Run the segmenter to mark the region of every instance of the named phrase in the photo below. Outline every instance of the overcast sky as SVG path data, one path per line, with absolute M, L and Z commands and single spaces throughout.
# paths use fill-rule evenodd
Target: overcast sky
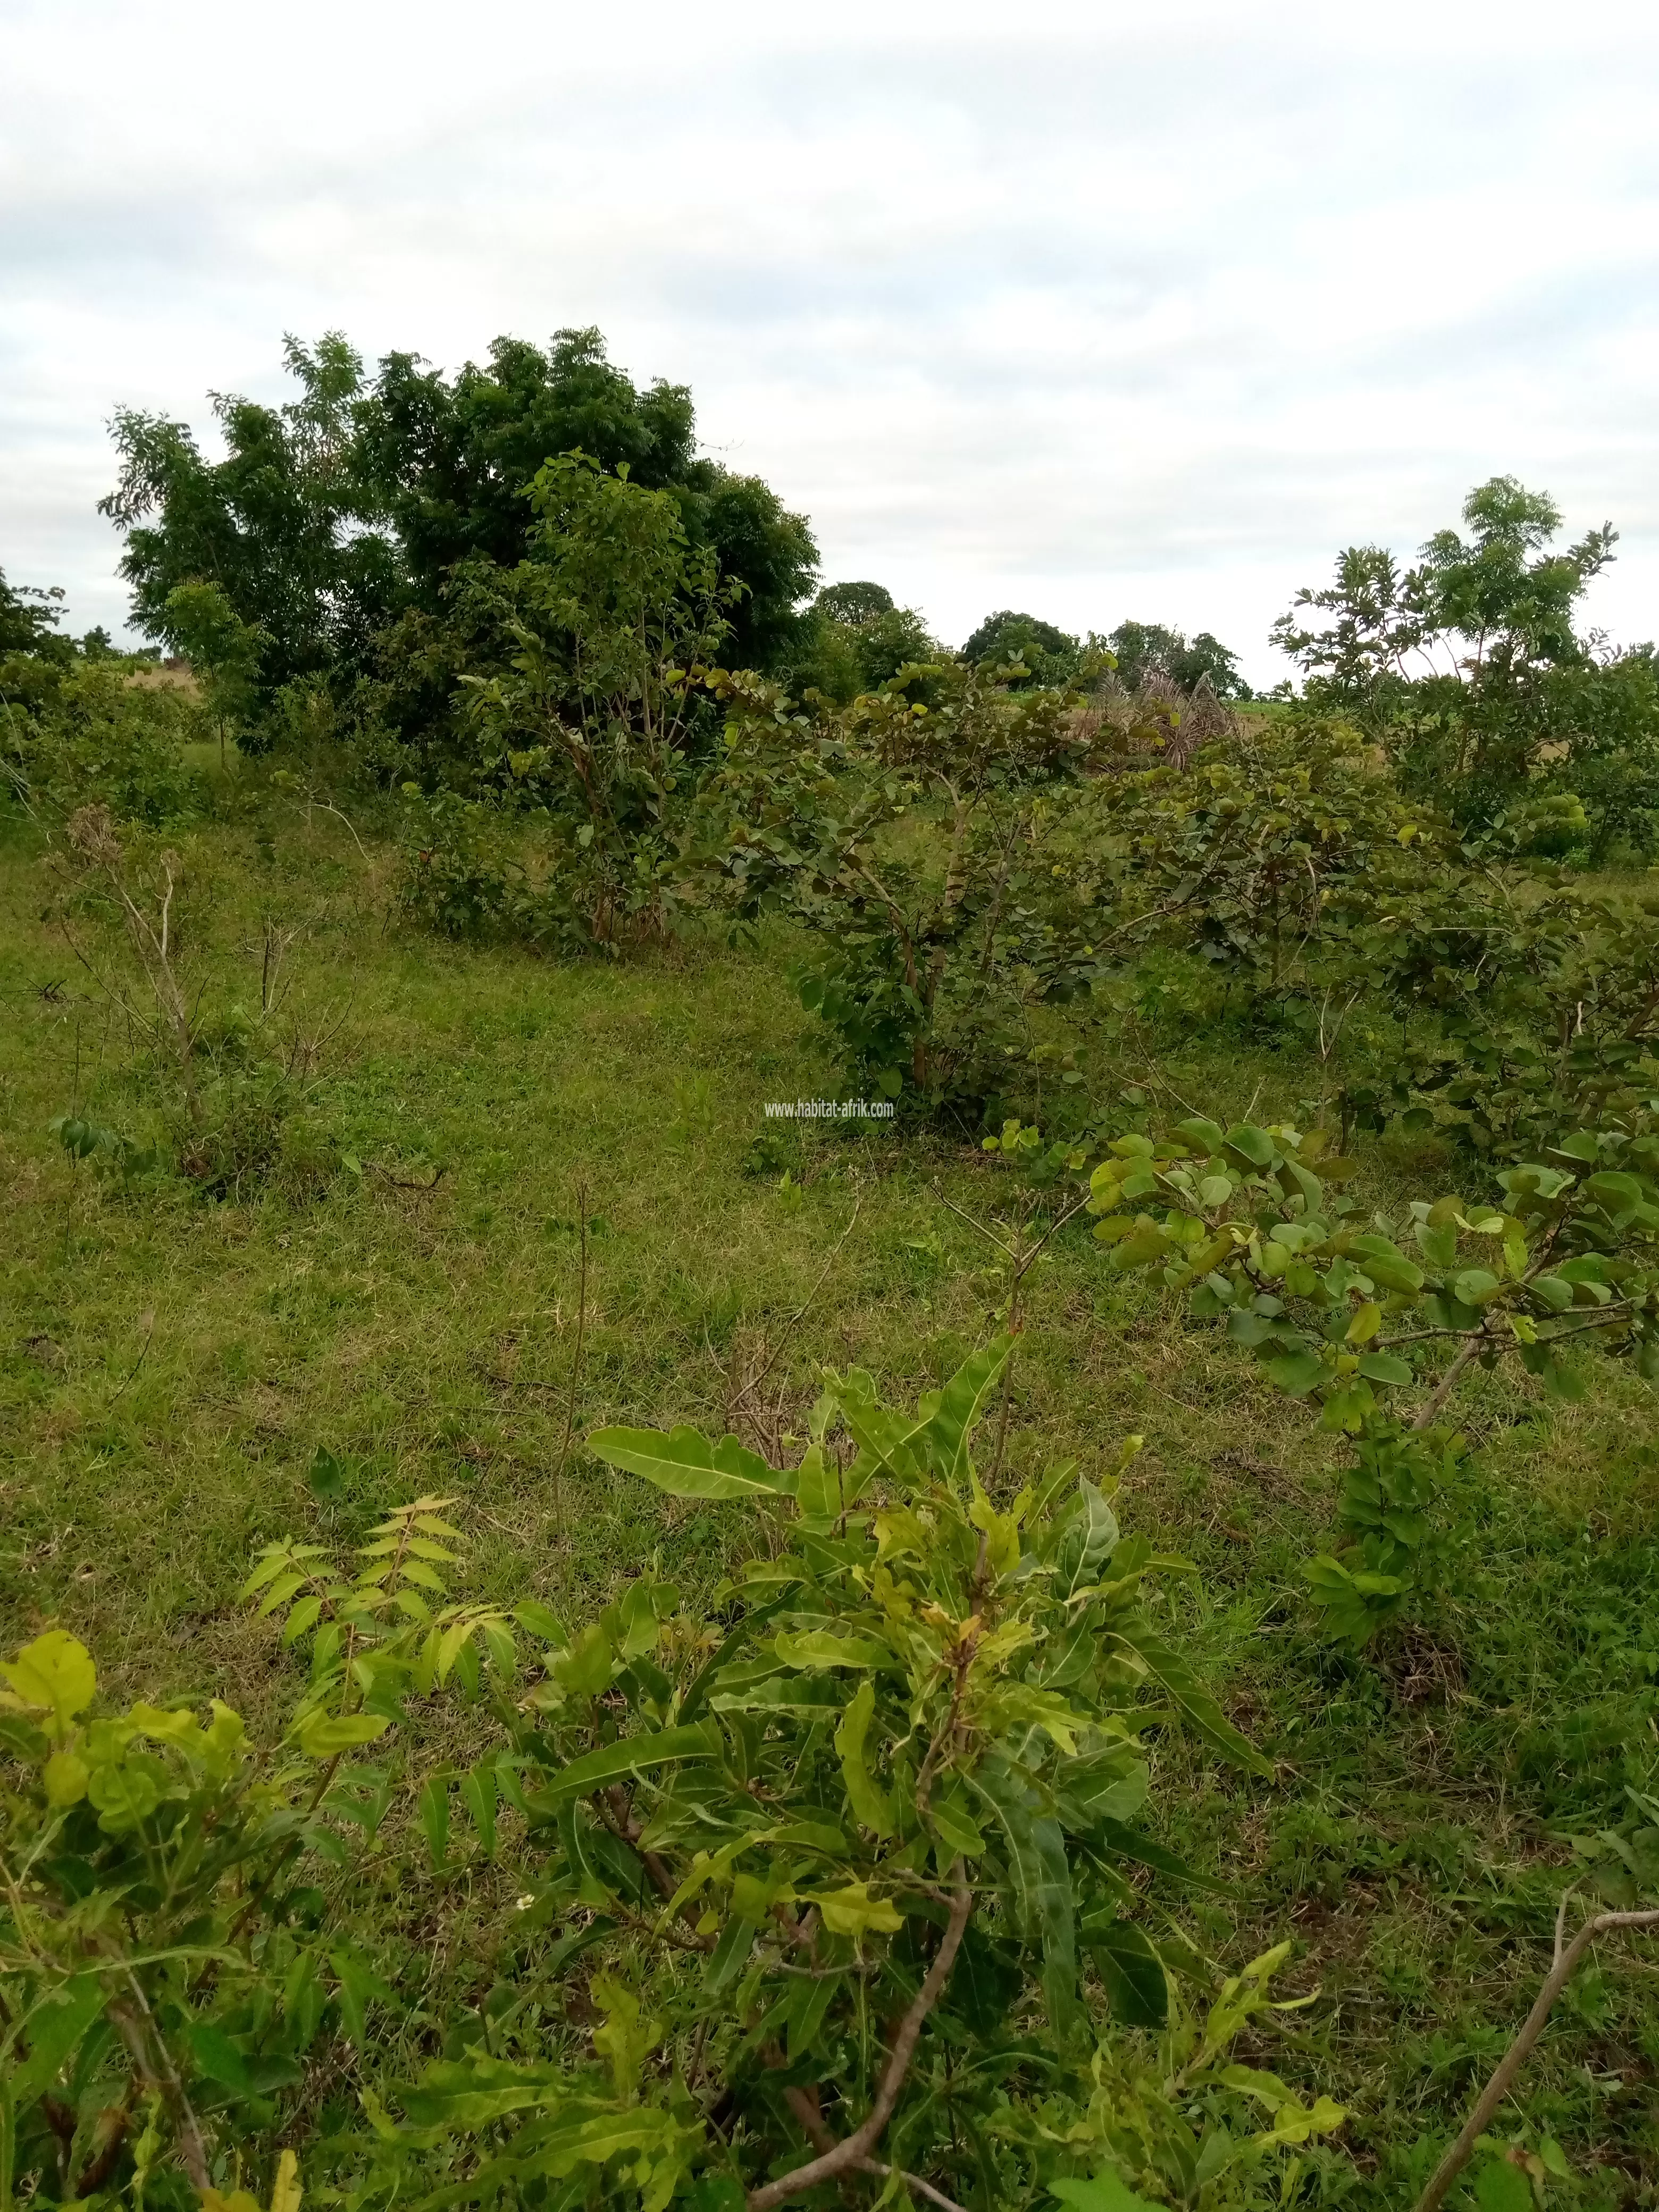
M 66 585 L 74 626 L 122 621 L 117 538 L 94 507 L 112 477 L 105 421 L 116 402 L 165 410 L 210 431 L 210 389 L 281 398 L 280 338 L 341 326 L 369 357 L 396 346 L 453 368 L 503 331 L 543 339 L 559 325 L 599 324 L 628 371 L 691 384 L 707 448 L 768 480 L 817 526 L 826 580 L 875 576 L 954 644 L 996 606 L 1106 629 L 1127 615 L 1216 630 L 1261 681 L 1285 672 L 1265 639 L 1272 617 L 1352 540 L 1413 550 L 1480 479 L 1504 471 L 1554 493 L 1573 532 L 1611 518 L 1624 539 L 1591 611 L 1619 638 L 1659 634 L 1659 11 L 1650 4 L 1399 0 L 1384 9 L 1249 0 L 1000 0 L 586 4 L 340 0 L 0 0 L 0 563 L 12 580 Z

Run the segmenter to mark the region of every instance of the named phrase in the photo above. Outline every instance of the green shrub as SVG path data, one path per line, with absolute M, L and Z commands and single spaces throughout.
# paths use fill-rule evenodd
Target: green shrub
M 1298 2148 L 1344 2118 L 1231 2051 L 1270 2014 L 1281 1946 L 1189 2007 L 1181 1990 L 1210 1972 L 1145 1880 L 1214 1886 L 1146 1832 L 1151 1732 L 1177 1725 L 1247 1771 L 1264 1768 L 1154 1618 L 1156 1577 L 1183 1568 L 1119 1531 L 1109 1492 L 1066 1464 L 1000 1504 L 971 1459 L 971 1436 L 1004 1385 L 1011 1338 L 981 1351 L 913 1414 L 884 1407 L 867 1375 L 828 1376 L 799 1465 L 775 1470 L 733 1439 L 611 1428 L 592 1448 L 675 1496 L 750 1504 L 762 1540 L 703 1616 L 651 1572 L 574 1634 L 533 1600 L 508 1613 L 449 1598 L 460 1542 L 440 1498 L 418 1498 L 375 1527 L 350 1565 L 312 1542 L 267 1546 L 246 1587 L 308 1673 L 283 1719 L 259 1735 L 216 1701 L 96 1712 L 94 1664 L 73 1638 L 51 1629 L 5 1666 L 0 1703 L 0 2193 L 47 2203 L 132 2188 L 159 2205 L 250 2187 L 291 2212 L 297 2181 L 340 2205 L 770 2208 L 835 2177 L 921 2175 L 983 2211 L 1041 2195 L 1121 2204 L 1134 2189 L 1212 2212 L 1281 2202 Z M 487 2003 L 398 1939 L 422 1879 L 500 1899 L 498 1978 Z M 445 1686 L 471 1710 L 471 1765 L 411 1725 Z
M 159 826 L 200 812 L 208 796 L 203 778 L 184 763 L 183 748 L 206 735 L 201 708 L 187 690 L 165 681 L 149 679 L 116 656 L 62 663 L 15 654 L 0 662 L 0 752 L 12 799 L 52 823 L 64 818 L 85 804 L 102 804 L 118 821 Z

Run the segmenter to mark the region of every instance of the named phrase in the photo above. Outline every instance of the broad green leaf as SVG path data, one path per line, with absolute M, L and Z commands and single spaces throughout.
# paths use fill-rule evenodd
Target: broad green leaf
M 1121 2178 L 1109 2170 L 1092 2179 L 1065 2179 L 1051 2184 L 1052 2193 L 1061 2203 L 1074 2208 L 1074 2212 L 1159 2212 L 1159 2209 L 1129 2189 Z
M 894 1833 L 890 1812 L 886 1798 L 872 1780 L 866 1758 L 866 1740 L 874 1711 L 874 1686 L 868 1680 L 861 1683 L 845 1711 L 834 1738 L 849 1803 L 858 1824 L 882 1840 Z
M 1276 1145 L 1267 1132 L 1255 1125 L 1242 1122 L 1228 1129 L 1223 1139 L 1223 1147 L 1233 1152 L 1249 1165 L 1260 1170 L 1270 1169 L 1278 1155 Z
M 28 1708 L 50 1711 L 56 1731 L 62 1735 L 91 1703 L 96 1689 L 96 1672 L 88 1649 L 64 1630 L 52 1628 L 20 1650 L 14 1660 L 0 1664 L 0 1671 L 17 1699 Z
M 568 1639 L 556 1615 L 542 1601 L 532 1597 L 520 1601 L 514 1609 L 514 1617 L 521 1626 L 544 1641 L 559 1647 L 566 1646 Z
M 1058 1548 L 1056 1588 L 1058 1596 L 1066 1601 L 1099 1580 L 1100 1570 L 1117 1547 L 1120 1535 L 1118 1521 L 1104 1493 L 1085 1477 L 1079 1484 L 1083 1510 L 1067 1522 Z
M 329 1759 L 380 1738 L 392 1723 L 386 1717 L 361 1712 L 349 1715 L 332 1715 L 319 1711 L 312 1713 L 301 1726 L 298 1740 L 301 1753 L 309 1759 Z
M 1261 1776 L 1272 1773 L 1272 1763 L 1257 1752 L 1225 1717 L 1213 1697 L 1205 1688 L 1189 1665 L 1170 1645 L 1145 1630 L 1120 1627 L 1113 1632 L 1117 1638 L 1139 1655 L 1195 1731 L 1225 1758 Z
M 246 2094 L 251 2086 L 246 2056 L 222 2030 L 209 2021 L 191 2023 L 186 2032 L 198 2074 L 238 2094 Z
M 1489 2161 L 1480 2168 L 1474 2183 L 1474 2202 L 1480 2212 L 1534 2212 L 1534 2200 L 1530 2182 L 1523 2172 L 1506 2160 L 1499 2158 Z
M 798 1510 L 805 1519 L 827 1521 L 836 1518 L 843 1509 L 838 1471 L 834 1462 L 827 1456 L 821 1443 L 814 1443 L 808 1448 L 794 1476 L 794 1492 Z
M 58 1751 L 46 1759 L 43 1771 L 43 1781 L 47 1804 L 54 1809 L 64 1809 L 79 1802 L 87 1795 L 90 1770 L 80 1755 L 70 1751 Z
M 978 1775 L 964 1778 L 991 1814 L 993 1828 L 1006 1855 L 1018 1925 L 1027 1938 L 1041 1940 L 1044 1957 L 1043 1986 L 1052 2025 L 1062 2033 L 1072 2025 L 1077 2008 L 1075 1934 L 1072 1881 L 1063 1832 L 1057 1820 L 1041 1811 L 1039 1801 L 1015 1771 L 1001 1761 L 988 1761 Z
M 1121 1823 L 1109 1819 L 1100 1821 L 1090 1839 L 1114 1857 L 1129 1860 L 1187 1885 L 1224 1898 L 1237 1895 L 1231 1885 L 1200 1873 L 1177 1854 Z
M 828 1893 L 811 1893 L 810 1900 L 817 1905 L 826 1929 L 832 1934 L 860 1937 L 871 1929 L 882 1933 L 897 1933 L 902 1925 L 902 1917 L 888 1899 L 871 1897 L 867 1882 L 860 1881 Z
M 987 1846 L 983 1833 L 969 1812 L 965 1793 L 957 1789 L 932 1799 L 928 1808 L 930 1819 L 948 1860 L 958 1856 L 971 1861 L 984 1856 Z
M 787 1480 L 730 1434 L 716 1445 L 690 1426 L 680 1426 L 669 1432 L 617 1427 L 597 1430 L 588 1438 L 588 1446 L 599 1458 L 642 1477 L 672 1497 L 724 1501 L 758 1494 L 787 1494 Z
M 1266 1372 L 1277 1387 L 1291 1395 L 1299 1397 L 1334 1377 L 1333 1370 L 1313 1352 L 1300 1351 L 1277 1357 L 1266 1363 Z
M 1358 1372 L 1370 1381 L 1395 1386 L 1411 1383 L 1413 1371 L 1406 1361 L 1396 1354 L 1385 1352 L 1376 1352 L 1364 1355 L 1359 1361 Z
M 707 1702 L 714 1712 L 750 1712 L 794 1713 L 826 1718 L 841 1710 L 845 1687 L 831 1678 L 774 1673 L 744 1688 L 717 1690 Z
M 155 1811 L 161 1802 L 166 1774 L 156 1759 L 142 1755 L 94 1766 L 88 1782 L 88 1798 L 100 1814 L 100 1826 L 108 1833 L 118 1834 L 137 1826 Z

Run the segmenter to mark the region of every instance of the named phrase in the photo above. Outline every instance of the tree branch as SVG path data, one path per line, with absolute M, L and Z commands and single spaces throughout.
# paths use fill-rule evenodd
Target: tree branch
M 952 1869 L 954 1893 L 949 1923 L 928 1973 L 898 2027 L 875 2102 L 863 2123 L 850 2135 L 805 2165 L 748 2194 L 746 2212 L 770 2212 L 790 2197 L 851 2169 L 860 2168 L 872 2152 L 896 2106 L 925 2021 L 940 1996 L 951 1969 L 973 1906 L 973 1893 L 967 1883 L 963 1861 L 958 1857 Z
M 1435 2171 L 1417 2204 L 1414 2212 L 1436 2212 L 1508 2093 L 1543 2028 L 1555 2001 L 1597 1936 L 1614 1929 L 1659 1927 L 1659 1909 L 1632 1912 L 1603 1912 L 1588 1921 L 1557 1960 L 1526 2020 L 1491 2077 L 1458 2136 Z

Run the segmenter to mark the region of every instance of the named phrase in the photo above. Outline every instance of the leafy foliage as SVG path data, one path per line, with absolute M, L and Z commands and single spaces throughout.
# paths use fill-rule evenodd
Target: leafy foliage
M 264 2173 L 291 2192 L 296 2130 L 310 2172 L 350 2203 L 479 2202 L 507 2191 L 552 2203 L 778 2205 L 835 2174 L 935 2172 L 985 2208 L 1091 2165 L 1097 2189 L 1151 2186 L 1197 2207 L 1266 2203 L 1249 2185 L 1345 2116 L 1230 2057 L 1237 2036 L 1266 2011 L 1283 1947 L 1224 1980 L 1206 2009 L 1188 2013 L 1174 1978 L 1197 1965 L 1189 1944 L 1151 1935 L 1131 1869 L 1204 1883 L 1138 1824 L 1149 1790 L 1147 1732 L 1178 1723 L 1246 1769 L 1263 1766 L 1152 1617 L 1152 1577 L 1182 1566 L 1120 1533 L 1109 1492 L 1063 1465 L 1000 1508 L 975 1469 L 971 1437 L 1003 1384 L 1012 1338 L 981 1350 L 912 1415 L 883 1406 L 867 1374 L 828 1375 L 799 1464 L 778 1470 L 732 1438 L 610 1428 L 591 1439 L 599 1454 L 676 1497 L 757 1504 L 783 1540 L 743 1566 L 702 1620 L 649 1572 L 574 1637 L 534 1600 L 509 1613 L 449 1599 L 461 1539 L 432 1497 L 387 1516 L 345 1568 L 315 1542 L 266 1546 L 246 1588 L 309 1672 L 276 1743 L 258 1749 L 234 1711 L 145 1705 L 94 1718 L 95 1670 L 84 1647 L 54 1628 L 5 1665 L 0 1963 L 3 2171 L 68 2197 L 137 2178 L 167 2200 L 173 2158 L 198 2196 Z M 511 1852 L 522 1930 L 568 1929 L 544 1945 L 529 1987 L 583 1990 L 580 2005 L 498 2008 L 494 2026 L 458 2019 L 415 2082 L 398 2084 L 367 2027 L 370 2008 L 400 2008 L 397 1965 L 374 1932 L 378 1863 L 421 1848 L 393 1809 L 411 1797 L 434 1878 L 449 1875 L 456 1790 L 483 1865 Z M 452 1678 L 468 1699 L 487 1692 L 506 1741 L 466 1770 L 386 1761 L 390 1734 Z M 314 2127 L 319 2063 L 349 2049 L 367 2124 Z M 526 1636 L 545 1654 L 516 1700 L 517 1644 Z M 1164 2031 L 1150 2062 L 1122 2030 Z

